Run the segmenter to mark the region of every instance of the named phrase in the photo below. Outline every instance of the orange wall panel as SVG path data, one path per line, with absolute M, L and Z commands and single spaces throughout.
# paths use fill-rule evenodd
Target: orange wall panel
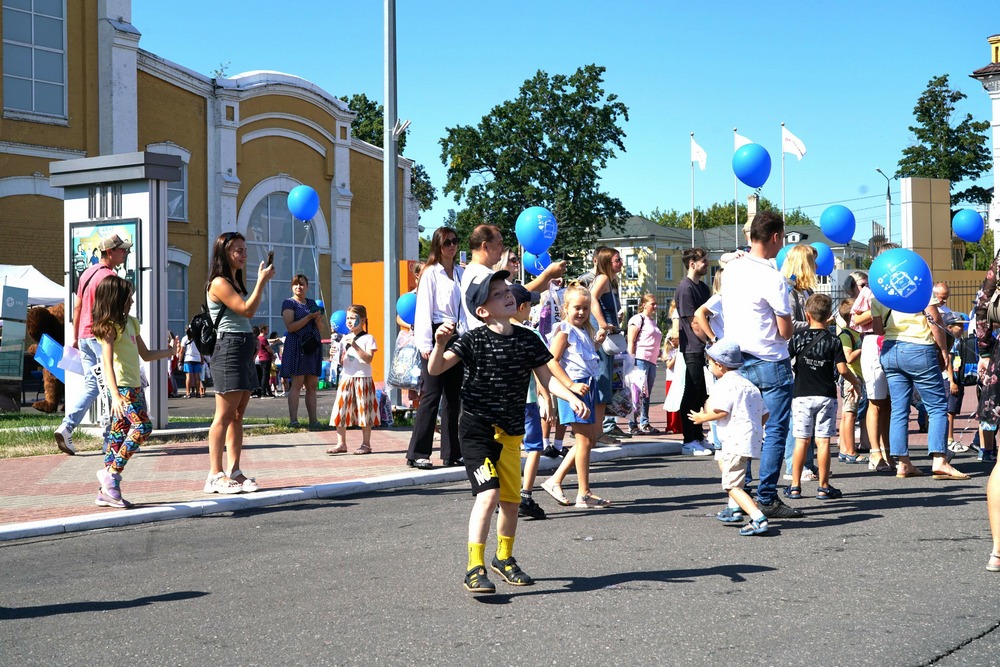
M 376 383 L 383 382 L 385 357 L 383 313 L 386 291 L 384 287 L 384 270 L 382 262 L 365 262 L 352 264 L 353 280 L 352 289 L 353 303 L 363 305 L 368 311 L 368 332 L 377 340 L 378 350 L 373 361 L 373 378 Z M 415 288 L 412 267 L 413 261 L 399 261 L 400 295 Z M 346 309 L 349 304 L 336 304 L 335 310 Z M 394 317 L 391 323 L 393 331 L 399 333 Z

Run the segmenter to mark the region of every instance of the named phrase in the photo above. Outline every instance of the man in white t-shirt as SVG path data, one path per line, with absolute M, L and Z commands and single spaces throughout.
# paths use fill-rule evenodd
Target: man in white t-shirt
M 738 344 L 746 360 L 739 371 L 760 390 L 768 413 L 760 462 L 757 503 L 766 517 L 791 518 L 802 516 L 800 511 L 787 506 L 778 498 L 777 484 L 784 455 L 784 447 L 790 423 L 793 383 L 788 347 L 788 341 L 793 333 L 787 283 L 773 262 L 783 243 L 784 227 L 780 214 L 766 210 L 755 215 L 750 228 L 750 253 L 728 263 L 722 281 L 723 319 L 726 324 L 727 337 Z

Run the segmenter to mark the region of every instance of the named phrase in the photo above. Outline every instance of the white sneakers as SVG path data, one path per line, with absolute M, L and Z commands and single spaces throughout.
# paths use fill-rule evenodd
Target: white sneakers
M 57 445 L 60 450 L 68 455 L 75 455 L 76 451 L 73 444 L 72 437 L 72 431 L 62 424 L 61 423 L 54 433 L 55 440 Z
M 685 455 L 702 456 L 712 456 L 714 453 L 714 449 L 704 445 L 704 441 L 692 441 L 683 444 L 681 453 Z

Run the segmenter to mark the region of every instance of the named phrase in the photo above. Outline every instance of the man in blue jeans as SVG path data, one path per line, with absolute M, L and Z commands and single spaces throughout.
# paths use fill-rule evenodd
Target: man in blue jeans
M 787 506 L 777 496 L 777 484 L 783 461 L 785 440 L 789 429 L 793 383 L 788 345 L 793 329 L 786 281 L 772 261 L 783 245 L 784 227 L 780 214 L 766 211 L 757 213 L 750 225 L 750 252 L 727 263 L 722 280 L 723 315 L 727 336 L 738 344 L 746 359 L 740 372 L 760 390 L 769 415 L 765 425 L 765 432 L 759 468 L 757 504 L 768 518 L 794 518 L 802 516 L 801 511 Z
M 97 285 L 105 278 L 116 273 L 115 269 L 124 263 L 132 247 L 132 243 L 116 234 L 101 240 L 100 247 L 101 254 L 99 262 L 88 267 L 80 277 L 72 317 L 73 333 L 72 340 L 66 342 L 68 346 L 77 347 L 80 353 L 84 376 L 84 390 L 74 395 L 72 403 L 67 402 L 66 416 L 53 435 L 59 449 L 70 456 L 76 454 L 72 439 L 72 433 L 97 397 L 99 389 L 92 369 L 100 363 L 102 351 L 100 342 L 91 334 L 92 309 Z

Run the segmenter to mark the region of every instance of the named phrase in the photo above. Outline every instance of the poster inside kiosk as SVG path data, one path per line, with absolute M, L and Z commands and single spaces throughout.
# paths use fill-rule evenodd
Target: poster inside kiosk
M 23 372 L 24 342 L 26 334 L 26 327 L 25 323 L 27 312 L 28 290 L 4 284 L 0 293 L 0 317 L 3 323 L 0 341 L 0 379 L 21 381 Z
M 134 302 L 131 314 L 137 317 L 141 310 L 141 274 L 139 262 L 142 255 L 140 233 L 141 223 L 140 219 L 120 219 L 101 222 L 88 221 L 69 224 L 70 234 L 70 286 L 74 298 L 78 291 L 80 277 L 86 269 L 100 261 L 100 243 L 105 238 L 116 235 L 122 239 L 131 242 L 132 246 L 123 264 L 116 269 L 119 276 L 134 284 L 135 292 Z

